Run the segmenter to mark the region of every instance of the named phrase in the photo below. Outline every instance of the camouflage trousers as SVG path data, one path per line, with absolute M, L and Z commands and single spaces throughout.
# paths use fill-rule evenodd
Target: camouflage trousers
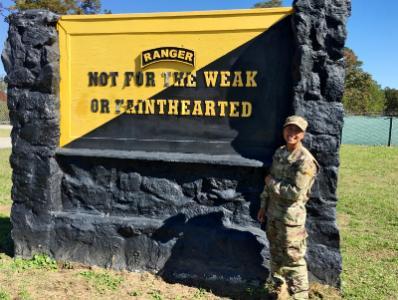
M 266 231 L 270 246 L 271 266 L 271 272 L 268 285 L 275 291 L 278 300 L 293 299 L 297 300 L 308 299 L 308 292 L 309 288 L 307 266 L 305 259 L 306 247 L 306 240 L 307 234 L 304 225 L 294 226 L 287 225 L 279 221 L 271 219 L 267 221 L 267 227 Z

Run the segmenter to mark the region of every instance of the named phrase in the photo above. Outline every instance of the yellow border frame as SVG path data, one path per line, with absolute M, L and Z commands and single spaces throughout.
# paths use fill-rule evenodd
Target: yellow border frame
M 71 126 L 71 85 L 70 87 L 71 77 L 70 70 L 71 57 L 70 46 L 71 36 L 76 35 L 92 35 L 132 33 L 137 34 L 193 33 L 204 32 L 222 32 L 245 31 L 262 32 L 271 26 L 277 21 L 293 13 L 292 7 L 285 7 L 283 8 L 251 9 L 207 11 L 154 13 L 134 14 L 74 15 L 62 16 L 58 22 L 57 27 L 59 34 L 59 46 L 61 55 L 60 62 L 60 133 L 61 131 L 60 144 L 61 147 L 78 137 L 72 137 Z M 170 22 L 164 23 L 164 19 L 177 20 L 180 22 Z M 275 16 L 265 22 L 264 21 L 264 16 Z M 246 17 L 250 17 L 250 22 L 241 21 Z M 223 18 L 218 22 L 211 22 L 216 18 Z M 103 23 L 98 25 L 98 21 L 106 21 L 106 27 Z M 183 18 L 184 26 L 179 26 Z M 200 20 L 200 26 L 197 25 Z

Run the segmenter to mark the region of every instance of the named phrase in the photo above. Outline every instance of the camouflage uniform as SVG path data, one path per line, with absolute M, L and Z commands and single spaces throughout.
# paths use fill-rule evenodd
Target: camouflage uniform
M 307 265 L 304 257 L 306 252 L 306 240 L 307 234 L 305 229 L 306 213 L 305 205 L 308 200 L 309 192 L 313 184 L 318 167 L 316 160 L 304 146 L 300 145 L 299 147 L 290 153 L 284 145 L 275 152 L 271 169 L 270 174 L 273 178 L 269 185 L 265 187 L 261 197 L 261 207 L 266 209 L 266 215 L 267 219 L 266 230 L 267 236 L 270 244 L 271 266 L 271 284 L 281 286 L 280 289 L 287 289 L 290 295 L 294 299 L 308 299 L 308 293 L 309 287 L 307 269 Z M 288 299 L 286 291 L 280 291 L 280 294 L 286 293 L 284 297 L 280 295 L 278 299 Z

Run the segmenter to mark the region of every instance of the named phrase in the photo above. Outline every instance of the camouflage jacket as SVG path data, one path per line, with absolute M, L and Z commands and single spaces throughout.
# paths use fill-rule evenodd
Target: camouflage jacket
M 308 200 L 310 191 L 315 179 L 319 166 L 317 162 L 310 152 L 302 145 L 291 153 L 287 149 L 285 145 L 277 149 L 273 157 L 273 161 L 270 172 L 273 179 L 269 185 L 265 187 L 263 192 L 260 197 L 261 199 L 261 207 L 266 208 L 266 217 L 278 220 L 288 225 L 301 225 L 305 224 L 306 214 L 305 205 Z

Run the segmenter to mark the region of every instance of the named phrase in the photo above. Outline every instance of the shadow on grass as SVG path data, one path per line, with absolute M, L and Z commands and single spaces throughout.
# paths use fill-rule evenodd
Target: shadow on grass
M 11 222 L 9 217 L 1 216 L 0 214 L 0 253 L 4 253 L 11 257 L 14 255 L 14 245 L 11 236 Z

